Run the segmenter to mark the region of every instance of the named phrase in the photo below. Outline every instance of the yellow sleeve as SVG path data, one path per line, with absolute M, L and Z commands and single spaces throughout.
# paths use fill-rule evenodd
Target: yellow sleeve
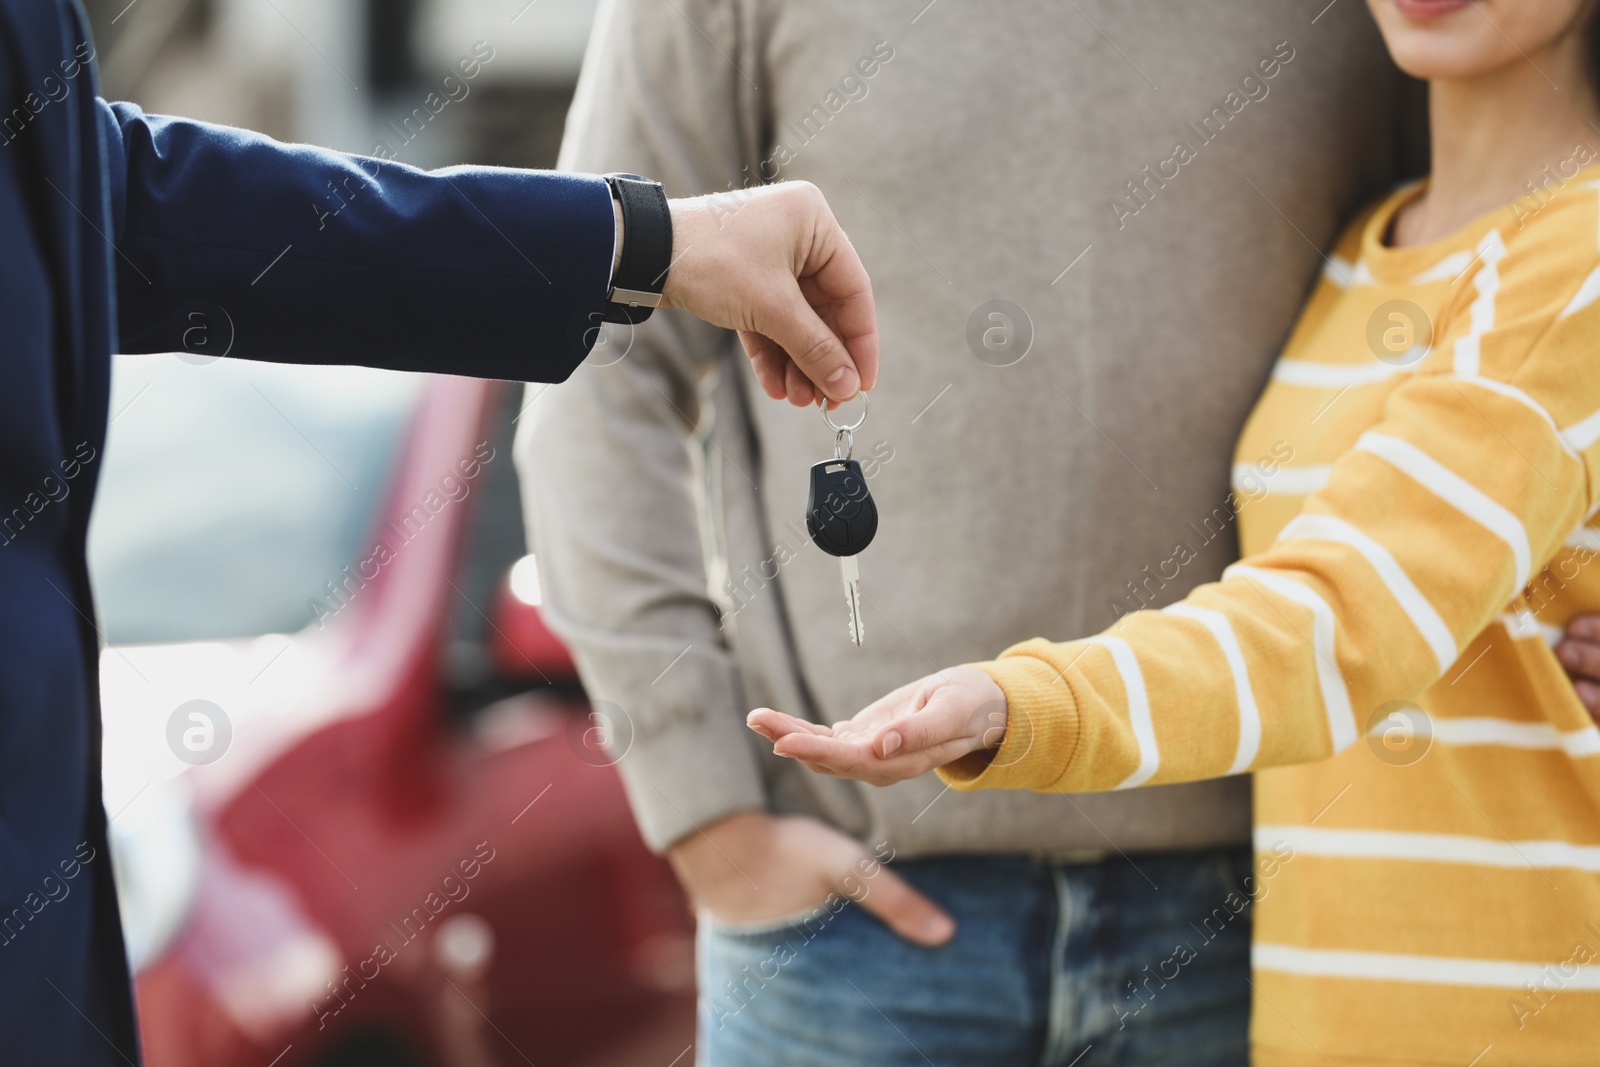
M 1517 236 L 1508 252 L 1496 233 L 1485 239 L 1493 271 L 1470 286 L 1420 371 L 1390 394 L 1380 422 L 1362 435 L 1273 544 L 1166 610 L 1135 612 L 1101 635 L 1065 644 L 1033 639 L 982 665 L 1006 693 L 1011 717 L 1002 747 L 951 764 L 940 773 L 953 787 L 1096 791 L 1207 778 L 1326 757 L 1355 743 L 1371 712 L 1388 701 L 1415 698 L 1436 680 L 1557 551 L 1597 498 L 1591 462 L 1600 456 L 1600 283 L 1592 208 L 1579 228 L 1570 216 Z M 1483 291 L 1499 312 L 1486 329 Z

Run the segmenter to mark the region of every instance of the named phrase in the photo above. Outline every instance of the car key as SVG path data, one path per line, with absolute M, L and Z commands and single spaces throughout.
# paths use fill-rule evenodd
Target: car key
M 877 527 L 877 510 L 859 463 L 851 458 L 853 434 L 865 421 L 865 410 L 857 422 L 847 427 L 836 426 L 824 405 L 824 419 L 835 432 L 835 459 L 815 463 L 811 469 L 806 521 L 808 532 L 815 544 L 825 552 L 840 559 L 842 581 L 847 603 L 850 639 L 858 648 L 863 642 L 863 629 L 858 556 L 873 540 Z

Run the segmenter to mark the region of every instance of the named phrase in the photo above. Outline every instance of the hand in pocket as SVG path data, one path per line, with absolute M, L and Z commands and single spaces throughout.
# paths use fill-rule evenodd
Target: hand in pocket
M 679 841 L 668 855 L 694 906 L 727 924 L 758 924 L 801 914 L 826 903 L 834 893 L 851 899 L 907 940 L 926 945 L 940 945 L 955 934 L 952 918 L 893 871 L 859 841 L 818 820 L 801 816 L 777 816 L 762 812 L 737 813 Z

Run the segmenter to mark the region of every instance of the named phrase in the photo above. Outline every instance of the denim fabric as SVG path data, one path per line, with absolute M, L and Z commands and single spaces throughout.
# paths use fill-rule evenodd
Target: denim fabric
M 928 950 L 903 941 L 857 904 L 837 899 L 805 917 L 741 927 L 703 917 L 698 939 L 699 1067 L 1009 1067 L 1110 1067 L 1237 1067 L 1248 1062 L 1250 909 L 1242 885 L 1250 870 L 1250 851 L 1241 849 L 1119 857 L 1093 863 L 1049 863 L 1018 856 L 933 858 L 895 863 L 893 869 L 953 914 L 959 931 L 948 945 Z

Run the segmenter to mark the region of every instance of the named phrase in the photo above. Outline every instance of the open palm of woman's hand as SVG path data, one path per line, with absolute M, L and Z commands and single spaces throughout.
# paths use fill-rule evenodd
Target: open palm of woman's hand
M 1007 704 L 1004 693 L 988 674 L 972 666 L 942 670 L 893 691 L 857 713 L 853 718 L 825 727 L 770 709 L 756 709 L 746 718 L 749 726 L 774 744 L 775 754 L 798 760 L 814 771 L 831 776 L 857 779 L 881 786 L 916 777 L 977 750 L 998 747 L 1006 732 Z

